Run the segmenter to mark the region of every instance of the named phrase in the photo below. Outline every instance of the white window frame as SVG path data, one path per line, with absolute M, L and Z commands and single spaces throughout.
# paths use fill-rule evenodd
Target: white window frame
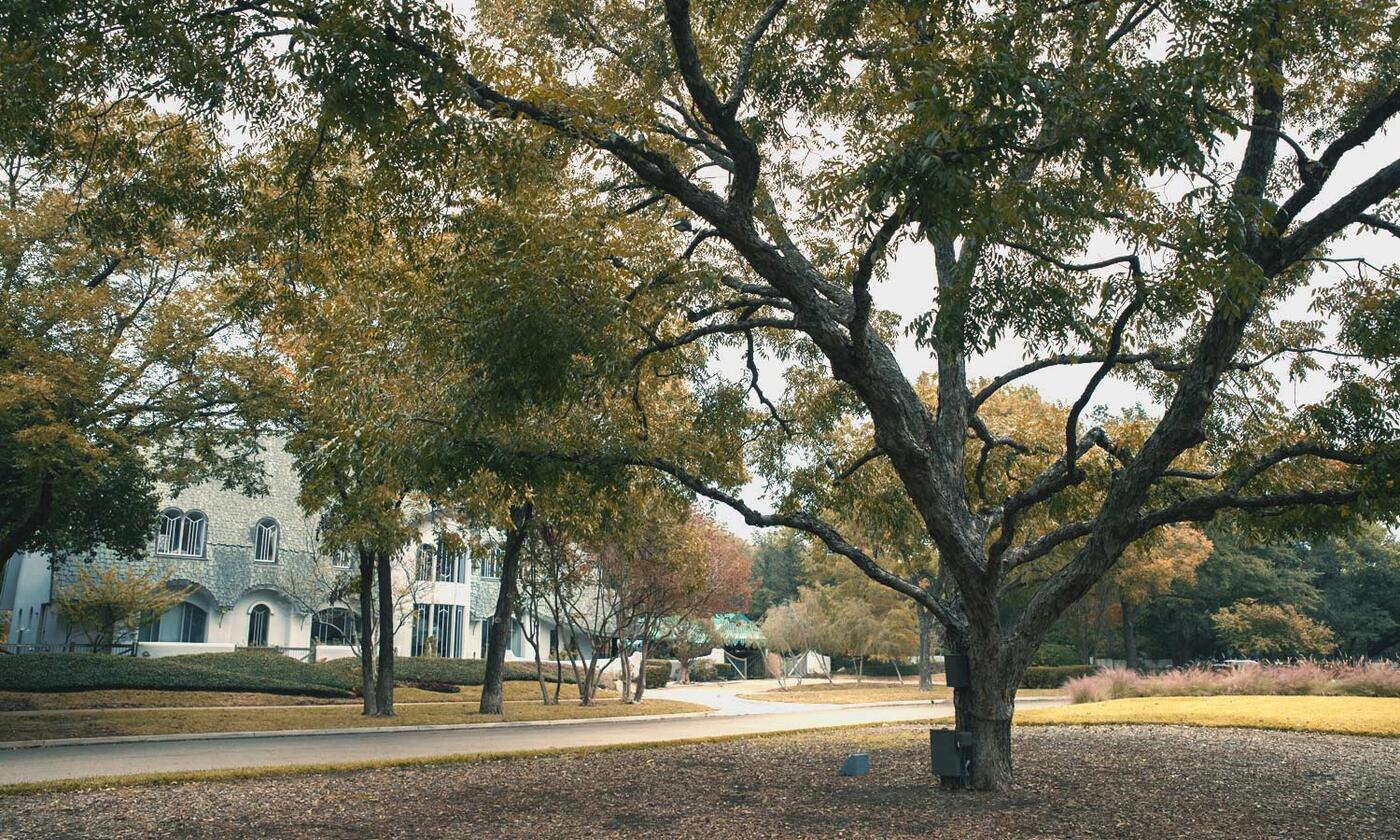
M 253 562 L 268 564 L 274 564 L 278 562 L 278 555 L 280 548 L 280 524 L 274 519 L 270 517 L 264 517 L 255 523 L 252 530 L 253 544 Z
M 203 513 L 196 510 L 183 511 L 177 508 L 171 507 L 160 512 L 158 519 L 156 554 L 175 557 L 204 558 L 206 552 L 208 517 Z

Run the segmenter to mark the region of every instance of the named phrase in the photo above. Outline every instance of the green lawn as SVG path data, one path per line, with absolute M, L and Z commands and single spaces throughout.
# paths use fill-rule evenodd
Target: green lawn
M 1400 698 L 1333 696 L 1223 696 L 1132 698 L 1027 711 L 1016 716 L 1016 724 L 1024 725 L 1170 724 L 1210 727 L 1232 727 L 1400 737 Z
M 155 712 L 131 709 L 0 714 L 0 741 L 11 741 L 110 736 L 340 728 L 575 719 L 709 711 L 708 707 L 677 701 L 652 699 L 640 704 L 626 704 L 613 698 L 585 708 L 573 702 L 549 707 L 536 701 L 510 703 L 502 715 L 479 715 L 472 704 L 404 704 L 393 718 L 364 717 L 356 706 L 340 704 L 286 708 L 192 708 Z

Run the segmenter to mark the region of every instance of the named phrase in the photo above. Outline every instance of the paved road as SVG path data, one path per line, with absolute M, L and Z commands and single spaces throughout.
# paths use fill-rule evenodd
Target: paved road
M 712 704 L 731 707 L 705 715 L 674 718 L 589 720 L 568 723 L 483 725 L 447 729 L 352 732 L 195 740 L 155 741 L 58 746 L 0 751 L 0 784 L 98 776 L 213 769 L 301 765 L 592 746 L 772 732 L 867 723 L 920 720 L 952 713 L 948 702 L 851 707 L 815 706 L 744 701 L 733 699 Z M 1017 706 L 1027 708 L 1064 703 L 1063 698 L 1025 698 Z M 688 689 L 667 690 L 666 696 L 687 700 L 678 693 Z M 760 708 L 737 709 L 739 702 Z

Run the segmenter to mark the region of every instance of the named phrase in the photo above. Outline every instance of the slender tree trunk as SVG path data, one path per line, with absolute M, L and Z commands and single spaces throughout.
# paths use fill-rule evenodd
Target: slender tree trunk
M 690 683 L 690 662 L 689 658 L 679 657 L 679 683 L 685 685 Z
M 1122 614 L 1125 655 L 1127 668 L 1134 671 L 1138 670 L 1140 664 L 1134 622 L 1133 607 L 1128 599 L 1125 597 L 1120 599 L 1120 603 Z
M 933 616 L 923 605 L 916 605 L 919 630 L 918 665 L 919 675 L 919 686 L 921 690 L 931 690 L 933 685 L 932 680 L 932 660 L 931 655 L 933 628 Z
M 630 656 L 624 648 L 621 652 L 620 670 L 621 680 L 619 695 L 624 703 L 631 703 L 631 667 Z
M 509 634 L 518 577 L 520 553 L 533 510 L 532 504 L 528 502 L 521 506 L 512 506 L 511 515 L 513 526 L 507 536 L 503 551 L 500 575 L 500 589 L 490 630 L 482 695 L 479 707 L 480 714 L 503 714 L 504 657 Z
M 357 550 L 359 561 L 359 614 L 358 618 L 361 674 L 361 691 L 363 702 L 362 715 L 374 715 L 377 711 L 377 703 L 374 664 L 374 587 L 375 563 L 373 555 L 367 548 L 360 546 Z
M 393 582 L 390 555 L 385 551 L 376 552 L 377 562 L 378 606 L 379 615 L 378 666 L 376 693 L 377 715 L 386 717 L 395 715 L 393 696 L 395 656 L 394 648 L 396 619 L 394 612 Z
M 651 644 L 649 640 L 644 640 L 641 650 L 641 656 L 639 668 L 636 677 L 636 681 L 633 699 L 634 703 L 639 703 L 643 702 L 643 697 L 646 687 L 646 676 Z
M 903 685 L 903 678 L 898 665 L 898 661 L 893 661 L 893 665 L 895 669 L 898 681 L 900 685 Z
M 530 639 L 534 654 L 538 685 L 541 693 L 543 705 L 552 705 L 551 699 L 543 669 L 543 660 L 540 649 L 541 633 L 537 610 L 533 608 L 530 617 L 534 627 L 534 636 Z

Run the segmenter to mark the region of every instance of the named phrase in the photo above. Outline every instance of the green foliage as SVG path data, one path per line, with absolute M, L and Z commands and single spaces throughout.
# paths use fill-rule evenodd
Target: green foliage
M 59 557 L 90 552 L 100 545 L 128 557 L 144 549 L 153 529 L 156 481 L 176 490 L 210 477 L 252 492 L 262 485 L 254 433 L 277 412 L 276 381 L 266 348 L 236 306 L 225 230 L 232 227 L 237 196 L 226 150 L 214 135 L 183 115 L 160 114 L 136 101 L 94 99 L 71 102 L 40 127 L 43 139 L 17 137 L 0 127 L 0 150 L 9 187 L 0 210 L 0 567 L 16 549 L 42 550 Z
M 458 659 L 431 657 L 395 657 L 394 664 L 396 681 L 407 683 L 429 682 L 471 686 L 483 685 L 485 673 L 485 661 L 480 659 Z M 358 685 L 359 663 L 355 658 L 342 658 L 319 664 L 317 667 L 334 673 L 344 685 Z M 535 665 L 521 662 L 505 662 L 504 667 L 504 679 L 508 681 L 536 681 Z M 544 672 L 546 681 L 554 681 L 554 670 L 550 663 L 545 663 Z M 566 666 L 563 671 L 562 682 L 567 683 L 575 682 L 570 669 Z
M 671 665 L 669 661 L 663 660 L 648 660 L 645 666 L 645 687 L 649 689 L 664 688 L 669 682 L 671 671 Z
M 689 678 L 691 682 L 696 683 L 714 682 L 722 680 L 723 678 L 715 664 L 708 661 L 700 661 L 691 664 L 689 670 Z
M 55 590 L 52 600 L 55 611 L 74 627 L 84 632 L 93 645 L 109 645 L 122 629 L 134 630 L 141 621 L 160 616 L 190 595 L 193 589 L 172 587 L 169 574 L 153 568 L 142 571 L 113 566 L 97 569 L 85 565 L 79 567 L 76 581 Z
M 1060 666 L 1033 666 L 1028 668 L 1020 683 L 1020 687 L 1032 689 L 1049 689 L 1060 688 L 1069 680 L 1087 676 L 1094 673 L 1098 670 L 1096 666 L 1088 665 L 1064 665 Z
M 1211 615 L 1212 621 L 1226 646 L 1230 649 L 1249 656 L 1266 657 L 1284 657 L 1307 656 L 1330 653 L 1335 647 L 1333 634 L 1329 628 L 1310 619 L 1290 605 L 1263 604 L 1252 599 L 1244 599 Z
M 757 620 L 772 606 L 785 603 L 797 596 L 799 586 L 805 582 L 803 570 L 803 557 L 806 549 L 804 539 L 795 531 L 773 531 L 760 534 L 755 543 L 753 569 L 755 585 L 748 614 L 750 618 Z
M 37 654 L 0 657 L 0 690 L 44 692 L 107 689 L 137 689 L 191 691 L 244 691 L 329 697 L 347 697 L 352 695 L 352 684 L 330 669 L 306 664 L 274 652 L 241 652 L 156 658 L 131 657 L 97 654 Z
M 1079 658 L 1077 650 L 1071 645 L 1055 643 L 1044 643 L 1037 650 L 1032 660 L 1032 666 L 1065 666 L 1081 664 Z
M 1379 656 L 1400 643 L 1400 547 L 1384 529 L 1364 524 L 1349 532 L 1311 542 L 1260 542 L 1217 528 L 1210 533 L 1216 548 L 1198 570 L 1195 581 L 1178 581 L 1164 596 L 1148 601 L 1137 624 L 1148 656 L 1167 656 L 1181 663 L 1219 657 L 1225 649 L 1210 616 L 1246 598 L 1265 603 L 1289 605 L 1333 629 L 1339 652 L 1350 657 Z

